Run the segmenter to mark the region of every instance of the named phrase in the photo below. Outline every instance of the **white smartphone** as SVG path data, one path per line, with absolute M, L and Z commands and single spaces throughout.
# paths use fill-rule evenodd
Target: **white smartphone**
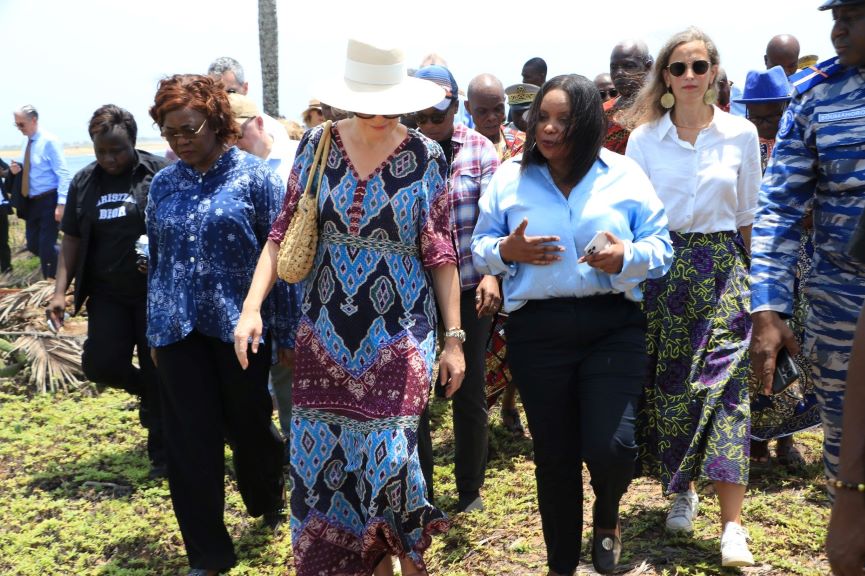
M 586 246 L 584 249 L 585 256 L 589 256 L 598 252 L 599 252 L 611 244 L 603 231 L 599 231 Z

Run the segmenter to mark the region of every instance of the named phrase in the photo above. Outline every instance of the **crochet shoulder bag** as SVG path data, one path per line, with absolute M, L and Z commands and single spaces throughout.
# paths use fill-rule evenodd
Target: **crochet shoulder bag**
M 321 178 L 326 166 L 331 142 L 331 120 L 324 123 L 324 129 L 317 145 L 312 163 L 310 167 L 304 191 L 298 203 L 280 246 L 277 262 L 277 275 L 288 283 L 296 283 L 301 281 L 311 272 L 319 238 L 318 227 L 318 192 L 321 182 Z

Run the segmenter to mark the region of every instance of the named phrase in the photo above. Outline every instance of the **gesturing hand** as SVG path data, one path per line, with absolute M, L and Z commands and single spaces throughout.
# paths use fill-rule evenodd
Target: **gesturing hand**
M 565 251 L 563 246 L 550 244 L 550 242 L 560 242 L 560 236 L 526 236 L 525 231 L 529 220 L 525 217 L 514 231 L 499 243 L 500 256 L 504 261 L 546 265 L 559 261 L 562 257 L 555 253 Z

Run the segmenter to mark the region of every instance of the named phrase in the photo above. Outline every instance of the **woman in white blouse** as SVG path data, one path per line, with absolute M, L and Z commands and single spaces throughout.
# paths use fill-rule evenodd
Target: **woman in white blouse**
M 753 564 L 740 516 L 749 474 L 749 436 L 750 414 L 748 393 L 750 333 L 748 267 L 748 247 L 761 176 L 758 136 L 753 124 L 716 108 L 719 55 L 714 43 L 702 31 L 692 28 L 672 37 L 659 53 L 649 79 L 631 109 L 630 123 L 633 127 L 626 154 L 638 162 L 649 177 L 665 207 L 676 256 L 668 276 L 645 283 L 645 308 L 648 319 L 648 350 L 651 364 L 640 433 L 644 472 L 660 479 L 665 493 L 677 494 L 665 522 L 669 531 L 691 532 L 699 504 L 694 481 L 700 476 L 713 482 L 720 501 L 722 530 L 721 545 L 722 566 L 745 566 Z

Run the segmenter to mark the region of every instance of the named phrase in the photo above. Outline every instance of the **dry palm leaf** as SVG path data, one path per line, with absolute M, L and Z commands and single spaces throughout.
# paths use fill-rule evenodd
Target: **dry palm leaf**
M 27 358 L 31 366 L 30 381 L 39 393 L 63 391 L 83 388 L 86 384 L 82 379 L 80 361 L 82 350 L 80 340 L 73 338 L 59 338 L 49 334 L 32 334 L 22 336 L 15 341 L 14 350 L 22 352 Z
M 14 318 L 22 316 L 35 309 L 41 309 L 49 299 L 53 296 L 54 290 L 54 281 L 50 280 L 43 280 L 16 292 L 9 293 L 0 300 L 0 325 L 8 325 L 10 321 Z

